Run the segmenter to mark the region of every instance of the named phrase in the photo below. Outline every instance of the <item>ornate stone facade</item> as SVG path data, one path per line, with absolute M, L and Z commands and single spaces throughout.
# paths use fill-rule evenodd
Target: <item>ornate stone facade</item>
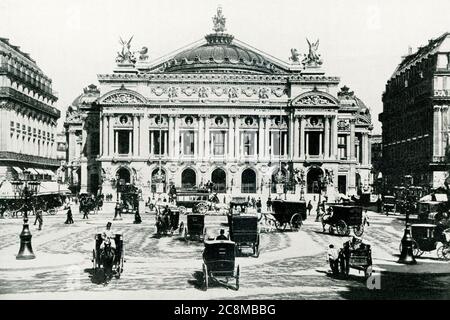
M 304 192 L 307 198 L 322 193 L 332 197 L 338 192 L 355 195 L 370 180 L 369 133 L 372 128 L 369 111 L 355 95 L 339 96 L 339 78 L 326 76 L 317 60 L 317 41 L 311 53 L 311 64 L 298 65 L 297 60 L 290 64 L 267 55 L 224 33 L 225 19 L 220 11 L 214 20 L 216 32 L 206 36 L 204 43 L 177 52 L 163 60 L 132 63 L 132 68 L 119 64 L 113 73 L 98 75 L 100 93 L 98 98 L 83 109 L 85 114 L 99 112 L 99 147 L 96 165 L 99 169 L 103 192 L 115 194 L 114 184 L 117 177 L 136 184 L 149 196 L 155 191 L 154 179 L 161 166 L 167 184 L 173 183 L 179 188 L 213 182 L 215 190 L 228 196 L 249 196 L 265 198 L 276 191 L 276 176 L 280 169 L 285 181 L 284 188 L 287 198 L 299 199 L 302 187 L 300 181 L 304 181 Z M 94 191 L 88 182 L 85 186 L 81 172 L 81 188 Z M 342 121 L 346 126 L 337 128 Z
M 381 168 L 385 186 L 392 187 L 402 183 L 402 178 L 406 175 L 413 175 L 415 185 L 435 188 L 442 187 L 448 170 L 448 161 L 445 156 L 449 143 L 448 139 L 449 135 L 450 77 L 450 34 L 446 33 L 436 39 L 430 40 L 428 44 L 419 48 L 417 52 L 410 52 L 403 59 L 386 85 L 386 90 L 383 95 L 383 112 L 378 118 L 382 122 L 383 164 Z
M 23 52 L 16 46 L 9 43 L 8 39 L 0 38 L 0 168 L 0 180 L 6 179 L 10 180 L 21 178 L 25 170 L 39 179 L 51 179 L 60 164 L 57 158 L 56 125 L 61 113 L 54 106 L 57 98 L 52 88 L 52 81 L 41 70 L 28 54 Z

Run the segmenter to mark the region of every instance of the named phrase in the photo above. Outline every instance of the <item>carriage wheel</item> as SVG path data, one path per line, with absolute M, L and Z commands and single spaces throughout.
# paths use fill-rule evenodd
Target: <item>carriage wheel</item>
M 446 244 L 445 244 L 441 246 L 437 249 L 437 254 L 438 258 L 445 260 L 449 260 L 450 258 L 450 246 Z
M 333 235 L 335 232 L 333 226 L 330 225 L 329 228 L 329 230 L 328 230 L 331 235 Z
M 364 224 L 360 224 L 362 225 L 359 225 L 355 227 L 354 227 L 353 231 L 355 235 L 355 236 L 360 237 L 363 235 L 364 231 Z
M 302 224 L 302 219 L 300 214 L 299 213 L 295 213 L 291 218 L 290 222 L 291 230 L 296 231 L 298 231 L 300 228 Z
M 201 203 L 197 205 L 197 211 L 202 214 L 206 214 L 208 210 L 207 206 L 205 204 Z
M 239 284 L 240 268 L 238 264 L 236 274 L 236 291 L 240 290 L 239 289 Z
M 338 234 L 342 236 L 347 235 L 349 232 L 347 224 L 342 220 L 339 220 L 336 225 L 337 231 Z
M 186 212 L 186 207 L 182 206 L 179 206 L 178 209 L 179 209 L 181 214 L 185 214 Z
M 203 262 L 203 273 L 204 281 L 203 283 L 205 291 L 207 291 L 208 287 L 208 274 L 207 267 Z

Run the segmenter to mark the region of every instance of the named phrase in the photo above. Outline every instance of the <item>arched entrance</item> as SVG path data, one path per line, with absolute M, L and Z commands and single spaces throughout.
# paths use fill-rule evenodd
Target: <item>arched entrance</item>
M 151 176 L 151 191 L 152 193 L 156 193 L 157 189 L 156 190 L 156 185 L 159 172 L 159 168 L 157 168 L 153 170 Z M 162 181 L 164 185 L 163 188 L 163 192 L 166 192 L 166 184 L 167 186 L 166 179 L 166 172 L 161 168 Z
M 182 188 L 192 188 L 196 186 L 196 174 L 194 170 L 190 168 L 186 168 L 182 173 L 181 180 Z
M 217 168 L 212 172 L 211 177 L 211 181 L 213 184 L 213 192 L 222 193 L 226 193 L 226 174 L 224 170 L 220 168 Z
M 315 193 L 317 194 L 321 192 L 321 183 L 323 175 L 323 171 L 319 168 L 315 167 L 317 168 L 312 168 L 308 171 L 307 176 L 307 193 Z
M 131 176 L 130 171 L 126 168 L 123 167 L 118 170 L 116 175 L 118 175 L 119 181 L 119 183 L 123 184 L 130 183 L 131 183 Z
M 241 192 L 244 193 L 256 193 L 256 175 L 255 171 L 249 168 L 242 172 L 241 179 Z

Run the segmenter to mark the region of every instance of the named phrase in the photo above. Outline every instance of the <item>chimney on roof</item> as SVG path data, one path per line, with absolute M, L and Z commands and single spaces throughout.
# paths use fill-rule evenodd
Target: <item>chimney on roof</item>
M 411 55 L 413 53 L 412 48 L 410 45 L 408 48 L 408 55 Z

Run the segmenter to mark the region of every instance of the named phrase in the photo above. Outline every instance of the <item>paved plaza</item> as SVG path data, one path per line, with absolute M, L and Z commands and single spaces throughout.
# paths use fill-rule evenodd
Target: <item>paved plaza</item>
M 372 245 L 375 275 L 380 277 L 380 290 L 369 290 L 362 272 L 351 270 L 349 279 L 336 279 L 329 275 L 325 252 L 330 242 L 340 247 L 348 238 L 322 233 L 322 224 L 316 221 L 312 213 L 298 232 L 284 231 L 261 232 L 260 257 L 237 257 L 241 269 L 240 287 L 239 291 L 221 284 L 211 284 L 207 291 L 202 290 L 202 260 L 203 242 L 187 241 L 177 233 L 172 236 L 156 237 L 155 214 L 147 212 L 142 215 L 143 224 L 133 224 L 133 215 L 124 215 L 122 220 L 113 222 L 112 231 L 123 234 L 126 260 L 122 276 L 104 285 L 94 274 L 91 260 L 95 234 L 102 231 L 107 221 L 111 221 L 114 215 L 107 204 L 104 211 L 83 220 L 81 214 L 74 210 L 74 224 L 66 226 L 64 211 L 52 216 L 44 216 L 44 229 L 40 231 L 33 225 L 34 217 L 30 218 L 30 229 L 33 235 L 32 241 L 36 260 L 20 261 L 15 259 L 19 246 L 19 237 L 22 227 L 22 219 L 0 219 L 0 299 L 204 299 L 352 299 L 375 298 L 450 298 L 447 287 L 450 283 L 450 262 L 438 261 L 435 251 L 424 254 L 415 266 L 395 264 L 399 254 L 398 247 L 403 234 L 404 222 L 397 216 L 386 216 L 369 211 L 370 223 L 363 236 L 364 240 Z M 226 216 L 210 214 L 205 219 L 208 234 L 217 235 L 222 227 L 228 229 Z M 181 216 L 181 220 L 186 225 L 186 216 Z

